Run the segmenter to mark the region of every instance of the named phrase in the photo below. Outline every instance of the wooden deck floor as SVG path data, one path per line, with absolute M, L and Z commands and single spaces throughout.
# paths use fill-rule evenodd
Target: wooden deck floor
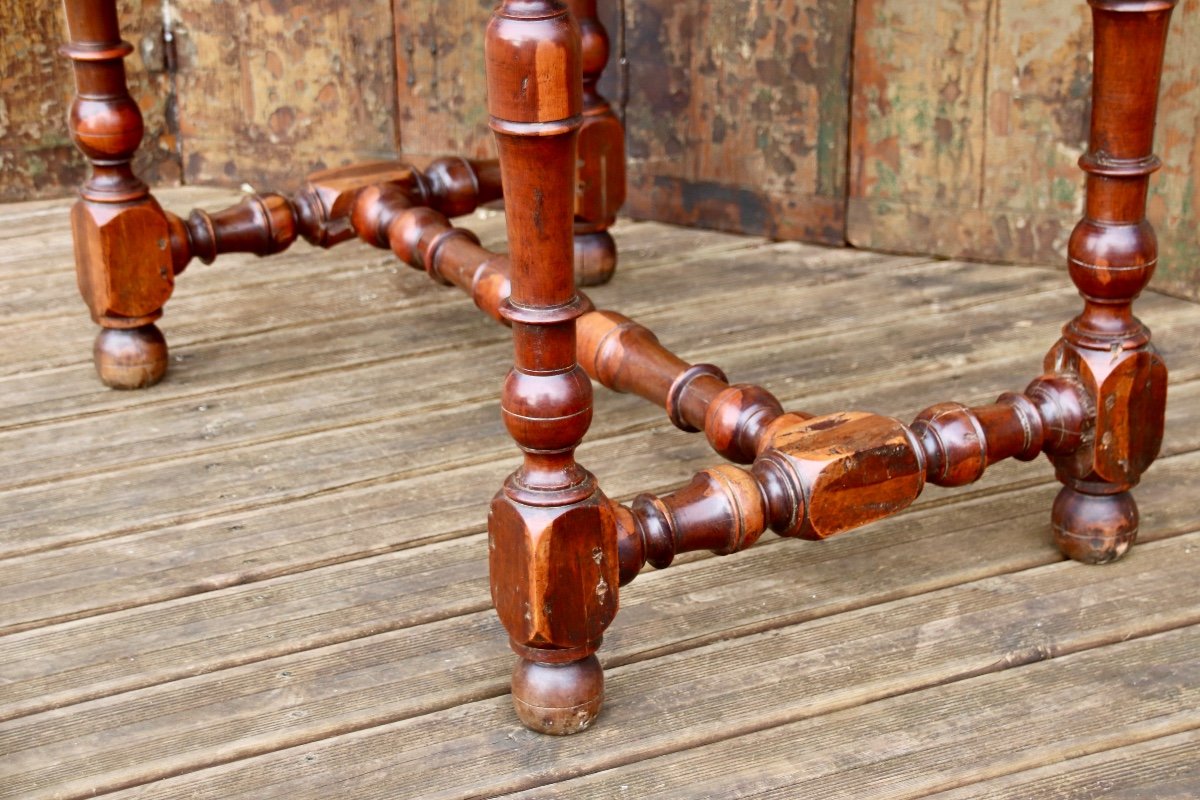
M 1000 465 L 979 484 L 953 493 L 932 488 L 906 514 L 820 545 L 770 538 L 738 557 L 692 557 L 632 583 L 601 653 L 608 673 L 608 704 L 596 728 L 570 739 L 539 738 L 516 725 L 506 687 L 513 658 L 487 598 L 484 506 L 517 459 L 499 421 L 497 392 L 510 360 L 509 334 L 475 312 L 466 299 L 356 243 L 327 254 L 302 246 L 271 260 L 231 257 L 186 272 L 161 324 L 172 346 L 172 373 L 161 386 L 137 394 L 102 390 L 89 367 L 93 329 L 75 292 L 63 202 L 0 207 L 0 718 L 0 798 L 448 798 L 452 797 L 701 798 L 1198 798 L 1200 783 L 1200 307 L 1151 293 L 1139 305 L 1173 371 L 1165 452 L 1140 487 L 1142 541 L 1122 563 L 1095 569 L 1061 561 L 1049 541 L 1049 507 L 1057 487 L 1047 463 Z M 624 260 L 616 281 L 592 297 L 645 322 L 686 357 L 720 363 L 734 380 L 762 382 L 790 406 L 820 413 L 858 407 L 903 418 L 938 400 L 986 401 L 1026 383 L 1078 302 L 1062 271 L 945 262 L 783 243 L 627 222 L 617 232 Z M 579 456 L 614 498 L 673 487 L 716 460 L 701 438 L 680 433 L 643 401 L 598 390 L 594 428 Z M 193 189 L 163 193 L 170 208 L 223 204 L 229 193 Z M 502 223 L 494 214 L 474 223 L 494 243 Z

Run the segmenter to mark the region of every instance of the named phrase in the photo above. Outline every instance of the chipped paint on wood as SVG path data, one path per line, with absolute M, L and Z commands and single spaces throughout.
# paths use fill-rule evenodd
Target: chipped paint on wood
M 836 0 L 721 0 L 705 3 L 681 3 L 668 0 L 643 0 L 628 4 L 629 106 L 627 111 L 630 194 L 627 210 L 636 216 L 776 237 L 842 243 L 849 60 L 852 6 Z
M 851 6 L 838 0 L 720 0 L 706 3 L 630 0 L 627 4 L 629 193 L 625 211 L 639 217 L 741 232 L 841 244 L 844 240 L 843 221 Z M 451 151 L 481 156 L 495 152 L 486 121 L 481 38 L 493 2 L 481 0 L 448 4 L 427 0 L 395 0 L 397 77 L 401 149 L 406 156 L 420 158 Z M 616 3 L 601 3 L 601 15 L 615 46 L 600 89 L 614 102 L 618 96 L 616 61 Z
M 495 145 L 488 124 L 483 49 L 483 35 L 495 3 L 491 0 L 462 0 L 452 3 L 435 0 L 394 0 L 396 84 L 398 97 L 397 122 L 402 153 L 414 157 L 436 157 L 450 153 L 479 158 L 495 158 Z
M 396 148 L 393 112 L 395 103 L 390 1 L 380 0 L 346 3 L 335 0 L 257 0 L 253 2 L 177 0 L 174 11 L 182 29 L 177 33 L 179 114 L 187 182 L 296 188 L 307 172 L 363 160 L 394 157 Z
M 901 0 L 859 0 L 857 7 L 847 230 L 850 242 L 866 248 L 1025 263 L 1065 263 L 1066 242 L 1082 210 L 1084 181 L 1076 163 L 1086 146 L 1091 84 L 1091 18 L 1083 0 L 942 0 L 920 5 Z M 1187 55 L 1200 49 L 1200 0 L 1183 0 L 1175 14 L 1164 76 L 1157 148 L 1164 161 L 1163 174 L 1152 182 L 1149 212 L 1163 246 L 1155 287 L 1181 296 L 1200 297 L 1197 267 L 1200 251 L 1195 234 L 1197 199 L 1195 178 L 1200 162 L 1200 64 Z
M 1156 142 L 1156 149 L 1163 161 L 1163 170 L 1151 182 L 1148 213 L 1158 232 L 1160 247 L 1160 259 L 1153 287 L 1179 296 L 1200 299 L 1200 129 L 1200 0 L 1183 0 L 1175 10 L 1165 59 Z
M 1067 237 L 1081 209 L 1083 180 L 1074 162 L 1084 148 L 1090 87 L 1090 19 L 1084 0 L 857 0 L 714 0 L 708 3 L 627 0 L 630 72 L 629 151 L 631 156 L 629 213 L 665 221 L 832 243 L 843 241 L 878 249 L 1029 263 L 1063 263 Z M 449 152 L 488 157 L 495 151 L 486 121 L 481 39 L 493 0 L 374 0 L 350 5 L 329 0 L 179 1 L 179 106 L 187 181 L 291 187 L 309 170 L 402 152 L 417 161 Z M 87 168 L 67 138 L 65 116 L 71 93 L 70 66 L 56 54 L 64 29 L 58 3 L 14 0 L 0 38 L 5 73 L 0 84 L 0 199 L 70 194 Z M 1200 299 L 1200 136 L 1200 0 L 1182 0 L 1174 15 L 1164 74 L 1157 148 L 1165 167 L 1151 185 L 1149 213 L 1160 234 L 1161 258 L 1153 287 Z M 132 91 L 148 125 L 137 168 L 155 186 L 180 179 L 176 140 L 165 125 L 170 84 L 162 75 L 148 75 L 137 52 L 126 60 Z M 124 35 L 134 43 L 158 29 L 160 3 L 120 0 Z M 614 101 L 618 94 L 615 66 L 609 65 L 601 89 Z M 601 2 L 601 16 L 616 40 L 615 2 Z M 852 13 L 855 86 L 848 101 Z
M 5 65 L 0 81 L 0 201 L 69 195 L 87 176 L 87 163 L 70 141 L 66 120 L 74 89 L 69 62 L 57 52 L 66 35 L 61 4 L 39 0 L 12 0 L 5 8 L 4 26 L 0 26 L 0 64 Z M 125 60 L 130 92 L 140 105 L 145 121 L 145 135 L 135 165 L 141 175 L 155 184 L 177 184 L 180 177 L 175 138 L 166 127 L 167 87 L 163 77 L 146 73 L 137 49 L 143 34 L 159 34 L 160 3 L 121 0 L 122 36 L 135 45 L 135 53 Z

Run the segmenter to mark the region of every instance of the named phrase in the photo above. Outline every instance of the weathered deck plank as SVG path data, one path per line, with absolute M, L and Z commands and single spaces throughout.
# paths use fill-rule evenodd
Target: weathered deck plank
M 1191 800 L 1200 797 L 1200 727 L 1181 733 L 1108 750 L 1102 750 L 1033 769 L 1014 773 L 929 796 L 929 800 L 968 800 L 972 798 L 991 800 L 1025 800 L 1038 797 L 1053 797 L 1057 800 L 1093 800 L 1099 796 L 1109 800 Z
M 102 391 L 86 361 L 94 331 L 75 295 L 62 201 L 0 207 L 8 226 L 0 262 L 0 336 L 18 332 L 31 344 L 0 353 L 0 797 L 80 797 L 128 786 L 118 797 L 464 796 L 530 789 L 540 796 L 689 795 L 689 780 L 711 774 L 722 779 L 691 796 L 879 794 L 877 782 L 901 778 L 908 795 L 1035 797 L 1058 777 L 1079 793 L 1091 774 L 1134 792 L 1153 778 L 1188 786 L 1196 683 L 1186 667 L 1116 687 L 1097 727 L 1074 738 L 1047 729 L 1026 749 L 1007 699 L 1040 685 L 1049 699 L 1040 719 L 1113 674 L 1113 664 L 1183 659 L 1169 629 L 1200 625 L 1194 558 L 1200 538 L 1200 307 L 1148 293 L 1138 305 L 1173 370 L 1165 453 L 1139 489 L 1143 542 L 1124 563 L 1096 570 L 1061 563 L 1048 538 L 1048 508 L 1057 486 L 1046 464 L 1000 464 L 974 488 L 929 491 L 905 514 L 819 546 L 771 539 L 734 558 L 690 554 L 665 573 L 648 572 L 622 594 L 622 610 L 601 652 L 611 675 L 609 708 L 599 729 L 570 740 L 541 740 L 515 727 L 505 692 L 510 656 L 488 602 L 482 508 L 517 456 L 495 414 L 497 388 L 511 356 L 506 332 L 472 312 L 469 301 L 356 244 L 325 253 L 301 246 L 279 259 L 228 258 L 185 275 L 164 323 L 177 360 L 167 382 L 144 393 Z M 592 297 L 646 322 L 686 357 L 720 363 L 734 379 L 765 383 L 791 407 L 821 412 L 857 407 L 907 418 L 936 400 L 986 401 L 1033 378 L 1060 325 L 1079 305 L 1060 271 L 945 262 L 757 240 L 626 222 L 615 230 L 625 259 L 617 280 Z M 598 393 L 594 428 L 580 455 L 614 497 L 669 488 L 717 458 L 636 398 Z M 165 191 L 170 208 L 224 204 L 227 192 Z M 944 781 L 927 766 L 958 746 L 965 762 Z M 978 755 L 988 724 L 997 724 L 1008 742 Z M 475 220 L 489 242 L 502 235 L 500 216 Z M 857 756 L 852 742 L 866 730 L 872 746 Z M 912 739 L 913 719 L 929 723 Z
M 617 775 L 601 774 L 525 794 L 521 797 L 592 798 L 619 785 L 629 797 L 744 797 L 784 799 L 797 797 L 916 798 L 976 780 L 1200 728 L 1200 662 L 1194 655 L 1200 644 L 1200 625 L 1016 667 L 866 704 L 849 697 L 845 710 L 644 762 Z M 906 646 L 921 649 L 918 631 Z M 388 795 L 355 791 L 364 800 Z
M 384 556 L 323 569 L 310 569 L 265 582 L 246 575 L 250 585 L 218 592 L 195 585 L 189 601 L 145 605 L 141 610 L 41 629 L 0 640 L 0 662 L 13 661 L 0 719 L 290 653 L 479 610 L 488 606 L 483 538 L 476 533 L 435 546 L 411 548 Z M 887 598 L 909 586 L 926 586 L 904 572 L 877 578 L 880 562 L 910 557 L 921 565 L 922 581 L 951 585 L 961 564 L 946 561 L 946 553 L 960 553 L 972 569 L 999 570 L 1050 562 L 1057 558 L 1045 535 L 1045 509 L 1056 490 L 1048 472 L 1032 481 L 1013 469 L 971 497 L 958 493 L 933 494 L 902 516 L 853 535 L 863 541 L 838 540 L 816 549 L 801 544 L 764 542 L 760 547 L 787 547 L 763 562 L 729 559 L 708 565 L 687 580 L 689 587 L 748 586 L 754 595 L 753 608 L 723 609 L 739 620 L 738 627 L 752 627 L 795 614 L 791 587 L 770 579 L 772 570 L 802 570 L 808 583 L 821 586 L 822 602 L 806 613 L 836 613 L 859 594 L 850 577 L 860 574 Z M 1193 447 L 1156 465 L 1140 491 L 1148 518 L 1142 539 L 1193 527 L 1186 512 L 1169 505 L 1172 497 L 1200 491 L 1200 474 L 1191 451 L 1200 446 L 1200 420 L 1172 416 L 1170 429 L 1180 431 L 1172 444 Z M 659 579 L 646 576 L 627 592 L 621 619 L 643 618 L 648 626 L 661 625 L 682 643 L 717 637 L 732 624 L 722 615 L 710 620 L 708 608 L 721 612 L 722 596 L 710 597 L 702 591 L 686 606 L 671 606 L 670 596 L 655 595 L 643 611 L 633 611 L 645 583 Z M 158 579 L 162 589 L 198 583 L 204 574 L 221 575 L 218 559 L 187 559 L 195 550 L 183 550 Z M 1009 523 L 984 524 L 1017 504 L 1030 521 L 1028 538 L 1017 544 L 995 534 Z M 149 576 L 132 572 L 90 585 L 88 595 L 106 593 L 116 601 L 123 587 L 134 599 Z M 71 600 L 70 571 L 65 571 L 56 595 L 29 598 L 25 607 L 35 614 L 38 602 Z M 1198 410 L 1197 384 L 1173 408 Z M 78 564 L 78 580 L 83 585 L 90 574 L 84 557 Z M 231 562 L 220 541 L 210 547 Z M 672 640 L 664 637 L 657 649 L 672 647 Z M 693 615 L 709 627 L 689 622 Z
M 256 578 L 296 571 L 307 565 L 345 559 L 337 554 L 362 546 L 363 536 L 379 537 L 381 527 L 398 518 L 391 483 L 385 482 L 344 495 L 336 493 L 264 510 L 221 516 L 211 522 L 161 528 L 107 542 L 79 545 L 65 550 L 0 561 L 0 617 L 9 629 L 169 598 Z M 1038 347 L 1026 328 L 1015 330 L 964 357 L 952 345 L 947 352 L 914 350 L 915 363 L 900 360 L 906 344 L 916 344 L 912 337 L 899 335 L 888 340 L 899 346 L 875 362 L 881 366 L 899 363 L 907 366 L 877 374 L 869 368 L 854 372 L 861 380 L 833 379 L 842 388 L 829 392 L 808 392 L 805 388 L 825 376 L 848 350 L 833 346 L 813 359 L 780 359 L 778 352 L 732 352 L 726 363 L 733 375 L 772 382 L 772 372 L 781 366 L 791 366 L 779 394 L 790 403 L 821 411 L 858 406 L 905 416 L 938 397 L 986 401 L 1011 381 L 1011 376 L 1036 367 L 1036 359 L 1024 354 Z M 662 415 L 633 398 L 608 395 L 598 410 L 595 433 L 666 428 Z M 1174 385 L 1168 448 L 1191 449 L 1197 427 L 1196 385 Z M 702 444 L 684 442 L 679 434 L 666 434 L 671 448 L 682 448 L 671 463 L 688 462 L 655 482 L 665 487 L 712 460 Z M 504 441 L 490 400 L 459 410 L 464 431 L 484 430 Z M 1193 352 L 1200 336 L 1186 335 L 1187 324 L 1171 331 L 1180 344 L 1168 353 L 1193 366 L 1199 361 Z M 231 419 L 256 419 L 255 389 L 223 411 Z M 342 532 L 363 531 L 348 547 L 333 547 L 328 520 L 336 520 Z M 619 461 L 604 461 L 624 454 L 619 450 L 591 451 L 600 459 L 595 467 L 605 476 L 619 469 Z M 204 437 L 200 432 L 191 438 L 176 436 L 173 452 L 185 452 Z M 438 528 L 436 517 L 422 529 L 427 540 L 453 532 L 455 528 Z M 381 395 L 403 397 L 403 380 L 379 384 Z M 315 548 L 300 547 L 306 529 L 319 530 L 323 544 Z M 346 388 L 346 397 L 352 397 L 363 381 Z M 263 516 L 269 516 L 275 524 L 263 529 Z M 1017 357 L 1000 357 L 1006 350 L 1023 354 Z M 386 550 L 405 545 L 394 541 Z M 409 536 L 408 545 L 422 540 Z M 1047 480 L 1044 468 L 1036 475 Z
M 349 444 L 338 425 L 302 428 L 283 438 L 275 437 L 230 451 L 199 446 L 193 454 L 158 456 L 151 447 L 139 448 L 136 435 L 129 447 L 134 459 L 117 473 L 92 468 L 85 452 L 61 456 L 82 474 L 75 476 L 54 475 L 52 483 L 10 490 L 2 520 L 10 535 L 0 549 L 4 556 L 20 555 L 96 539 L 110 538 L 150 527 L 161 527 L 311 496 L 407 472 L 394 462 L 395 442 L 405 442 L 405 449 L 419 453 L 446 440 L 431 419 L 445 418 L 440 389 L 457 389 L 460 404 L 487 402 L 486 385 L 496 385 L 501 373 L 480 375 L 476 365 L 492 364 L 500 371 L 502 360 L 472 358 L 447 346 L 444 372 L 439 358 L 434 376 L 445 375 L 450 387 L 435 379 L 423 388 L 435 395 L 432 402 L 419 397 L 408 401 L 414 405 L 412 417 L 379 419 L 382 409 L 371 407 L 371 416 L 354 427 L 365 435 L 351 438 Z M 152 480 L 180 487 L 132 526 L 121 511 L 137 501 Z M 204 413 L 211 407 L 202 401 L 198 406 L 176 406 L 177 414 L 199 418 L 188 421 L 183 441 L 204 442 L 216 437 Z M 130 426 L 159 439 L 180 433 L 158 423 L 157 409 L 152 409 L 149 423 L 139 425 L 136 416 Z M 946 317 L 944 323 L 962 330 L 981 310 L 975 303 L 963 318 Z M 47 524 L 38 511 L 51 503 L 61 511 L 56 520 Z M 830 371 L 843 361 L 839 352 L 822 356 Z M 476 464 L 484 457 L 476 441 L 466 440 Z M 333 409 L 341 407 L 341 394 L 335 385 L 328 402 Z M 501 439 L 494 439 L 492 456 L 511 451 Z M 283 487 L 277 477 L 281 474 L 297 476 L 298 480 Z M 898 362 L 911 353 L 908 347 L 893 351 Z M 898 339 L 875 327 L 882 339 L 895 345 Z M 239 486 L 238 492 L 220 492 L 213 486 Z M 462 312 L 445 307 L 446 316 L 461 318 Z M 878 289 L 893 293 L 900 290 L 889 282 Z M 441 430 L 454 430 L 458 422 L 452 417 Z M 304 470 L 298 462 L 306 462 L 325 471 Z M 108 452 L 116 449 L 101 440 L 96 448 Z M 438 467 L 446 461 L 423 464 L 423 470 Z M 75 441 L 50 433 L 53 442 Z M 419 426 L 425 438 L 414 436 L 413 425 Z M 998 319 L 1006 319 L 1005 308 L 997 308 Z M 312 397 L 311 403 L 324 405 L 324 397 Z M 131 459 L 119 449 L 113 458 Z M 419 415 L 432 404 L 435 414 Z M 95 490 L 102 489 L 103 499 L 97 503 Z M 957 339 L 950 347 L 963 347 L 966 343 Z M 295 395 L 288 394 L 288 403 L 296 402 Z M 427 325 L 435 320 L 418 318 Z M 454 464 L 455 454 L 445 456 Z
M 977 738 L 1010 726 L 1016 746 L 1024 715 L 1045 697 L 1027 695 L 1018 715 L 1004 705 L 1030 693 L 1029 674 L 1014 667 L 1055 656 L 1051 690 L 1069 694 L 1076 703 L 1052 704 L 1064 727 L 1094 720 L 1096 734 L 1173 712 L 1170 733 L 1200 725 L 1200 662 L 1193 657 L 1200 640 L 1198 586 L 1180 604 L 1144 589 L 1151 576 L 1182 566 L 1194 571 L 1200 542 L 1195 535 L 1144 547 L 1141 572 L 1132 558 L 1107 578 L 1066 564 L 1010 574 L 818 621 L 770 631 L 612 669 L 606 722 L 585 736 L 549 740 L 533 738 L 511 721 L 508 697 L 472 702 L 480 669 L 465 629 L 446 636 L 439 647 L 417 637 L 401 640 L 400 650 L 426 666 L 407 675 L 414 685 L 410 701 L 419 710 L 444 682 L 456 688 L 454 707 L 410 719 L 358 730 L 339 719 L 314 742 L 145 786 L 129 797 L 222 797 L 233 787 L 256 796 L 319 797 L 337 784 L 360 798 L 492 796 L 681 751 L 679 769 L 669 769 L 671 756 L 630 768 L 618 779 L 640 797 L 658 782 L 673 782 L 664 796 L 740 797 L 752 777 L 784 781 L 795 772 L 768 768 L 771 763 L 810 763 L 804 774 L 821 775 L 823 762 L 836 764 L 858 753 L 862 764 L 920 753 L 934 744 L 951 745 L 990 688 L 1006 696 L 987 704 L 989 724 L 969 727 Z M 1157 646 L 1100 648 L 1098 676 L 1061 655 L 1190 625 L 1186 636 L 1164 637 Z M 173 766 L 140 760 L 105 780 L 88 779 L 79 785 L 109 787 L 170 773 Z M 260 711 L 243 722 L 270 743 L 287 743 L 288 716 L 281 710 L 267 720 Z M 950 683 L 953 700 L 918 698 L 872 713 L 871 703 Z M 349 676 L 341 676 L 345 694 L 326 690 L 328 708 L 379 707 L 357 699 Z M 275 687 L 305 673 L 285 660 L 257 666 Z M 611 775 L 599 774 L 572 796 L 592 797 L 616 794 Z M 300 688 L 287 694 L 293 708 L 318 712 L 323 703 Z M 949 701 L 948 718 L 923 728 L 914 719 Z M 1096 685 L 1117 675 L 1131 677 L 1149 668 L 1161 683 L 1124 678 L 1104 692 Z M 729 740 L 738 757 L 713 759 L 704 746 Z M 44 762 L 51 771 L 71 766 L 57 761 L 72 750 L 65 743 Z M 998 670 L 1004 678 L 976 686 L 966 679 Z M 569 796 L 567 786 L 556 786 L 543 796 Z M 846 708 L 854 724 L 831 722 Z M 1054 729 L 1040 731 L 1041 739 L 1055 743 Z M 493 683 L 504 679 L 503 665 L 495 665 Z M 199 721 L 186 735 L 204 737 Z M 355 675 L 364 685 L 375 676 Z

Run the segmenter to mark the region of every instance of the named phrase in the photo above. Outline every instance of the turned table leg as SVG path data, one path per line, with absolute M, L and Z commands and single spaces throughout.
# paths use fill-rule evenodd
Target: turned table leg
M 572 229 L 576 144 L 582 109 L 579 28 L 562 3 L 549 0 L 506 0 L 494 14 L 486 36 L 488 102 L 502 169 L 511 262 L 511 295 L 501 311 L 512 325 L 516 363 L 505 382 L 502 399 L 503 419 L 525 458 L 492 502 L 488 521 L 492 599 L 520 659 L 513 675 L 513 699 L 518 715 L 529 728 L 546 733 L 569 734 L 586 728 L 599 712 L 604 676 L 594 653 L 617 610 L 618 563 L 614 512 L 592 475 L 574 461 L 574 451 L 586 432 L 592 417 L 592 390 L 590 380 L 577 363 L 575 322 L 586 306 L 576 292 L 572 262 Z
M 578 167 L 575 206 L 575 261 L 577 282 L 585 286 L 602 284 L 611 279 L 617 263 L 616 245 L 608 231 L 625 199 L 626 183 L 623 127 L 606 99 L 599 94 L 597 85 L 609 58 L 609 38 L 597 15 L 597 0 L 567 0 L 566 4 L 580 24 L 582 40 L 583 100 L 583 120 L 578 139 Z
M 1064 554 L 1086 563 L 1105 563 L 1120 557 L 1134 541 L 1138 528 L 1138 510 L 1130 491 L 1159 452 L 1164 424 L 1168 371 L 1150 341 L 1150 330 L 1132 314 L 1132 303 L 1151 278 L 1157 261 L 1156 237 L 1145 217 L 1148 177 L 1161 166 L 1152 151 L 1158 92 L 1168 26 L 1175 0 L 1091 0 L 1095 31 L 1093 106 L 1089 149 L 1079 163 L 1087 175 L 1086 213 L 1069 240 L 1069 271 L 1084 300 L 1084 310 L 1064 328 L 1063 337 L 1047 357 L 1047 369 L 1076 379 L 1095 406 L 1093 435 L 1074 455 L 1054 458 L 1058 478 L 1065 484 L 1054 504 L 1052 519 L 1056 541 Z
M 101 331 L 95 342 L 94 359 L 101 381 L 114 388 L 130 389 L 153 385 L 167 369 L 167 345 L 155 323 L 173 289 L 174 275 L 168 219 L 130 165 L 144 133 L 140 110 L 126 88 L 123 59 L 133 48 L 120 38 L 115 0 L 65 0 L 69 42 L 62 50 L 73 61 L 77 92 L 68 120 L 74 142 L 92 164 L 92 173 L 80 190 L 81 199 L 74 205 L 71 215 L 79 289 Z

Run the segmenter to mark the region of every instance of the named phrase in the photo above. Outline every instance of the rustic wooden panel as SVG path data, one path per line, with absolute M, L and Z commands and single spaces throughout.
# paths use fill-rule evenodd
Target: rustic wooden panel
M 1160 244 L 1160 260 L 1156 279 L 1152 286 L 1179 296 L 1200 299 L 1200 237 L 1196 234 L 1200 223 L 1200 56 L 1200 0 L 1182 0 L 1174 14 L 1164 68 L 1163 86 L 1160 96 L 1160 116 L 1156 139 L 1156 149 L 1163 161 L 1163 170 L 1151 184 L 1148 214 L 1158 230 Z
M 1068 236 L 1082 210 L 1083 178 L 1075 163 L 1086 147 L 1091 85 L 1091 18 L 1082 0 L 940 0 L 922 5 L 899 0 L 857 0 L 847 236 L 855 246 L 1022 263 L 1064 263 Z M 1195 134 L 1200 115 L 1200 65 L 1194 57 L 1200 42 L 1200 0 L 1184 0 L 1176 13 L 1167 58 L 1157 147 L 1166 167 L 1151 189 L 1150 213 L 1164 245 L 1155 287 L 1183 296 L 1200 297 L 1200 247 L 1194 234 L 1200 197 L 1194 176 L 1200 164 L 1200 141 Z
M 300 184 L 305 172 L 358 160 L 389 157 L 395 155 L 393 54 L 389 0 L 344 3 L 337 0 L 307 0 L 285 3 L 266 1 L 213 4 L 210 0 L 180 0 L 175 8 L 180 65 L 178 84 L 180 128 L 183 136 L 186 181 L 235 185 L 242 183 L 291 189 Z
M 629 88 L 628 133 L 630 195 L 626 210 L 636 216 L 770 236 L 841 244 L 844 239 L 843 227 L 847 109 L 852 5 L 836 0 L 719 0 L 707 3 L 643 0 L 628 5 Z
M 57 52 L 66 35 L 61 3 L 38 0 L 10 0 L 4 6 L 4 24 L 0 28 L 0 63 L 4 67 L 0 82 L 0 201 L 69 195 L 87 175 L 86 162 L 70 141 L 66 120 L 73 90 L 70 63 Z M 175 137 L 167 126 L 167 82 L 163 76 L 147 73 L 138 51 L 125 60 L 132 95 L 138 102 L 145 119 L 146 133 L 135 164 L 140 174 L 156 184 L 179 182 L 180 173 Z M 161 2 L 120 1 L 123 36 L 138 48 L 144 35 L 160 36 Z
M 450 153 L 472 157 L 495 158 L 494 138 L 488 127 L 483 50 L 484 31 L 495 3 L 491 0 L 459 0 L 449 3 L 439 0 L 394 0 L 396 84 L 398 96 L 397 122 L 402 150 L 408 158 L 433 157 Z
M 834 0 L 722 0 L 706 3 L 682 3 L 671 0 L 631 0 L 627 5 L 629 199 L 625 210 L 636 217 L 749 233 L 838 244 L 843 242 L 845 158 L 852 5 Z M 402 151 L 416 159 L 450 151 L 484 156 L 494 151 L 486 118 L 481 42 L 491 3 L 487 0 L 442 3 L 432 0 L 395 0 L 397 81 Z M 617 3 L 601 2 L 601 15 L 613 41 L 613 52 L 601 89 L 615 103 L 621 94 L 617 72 Z

